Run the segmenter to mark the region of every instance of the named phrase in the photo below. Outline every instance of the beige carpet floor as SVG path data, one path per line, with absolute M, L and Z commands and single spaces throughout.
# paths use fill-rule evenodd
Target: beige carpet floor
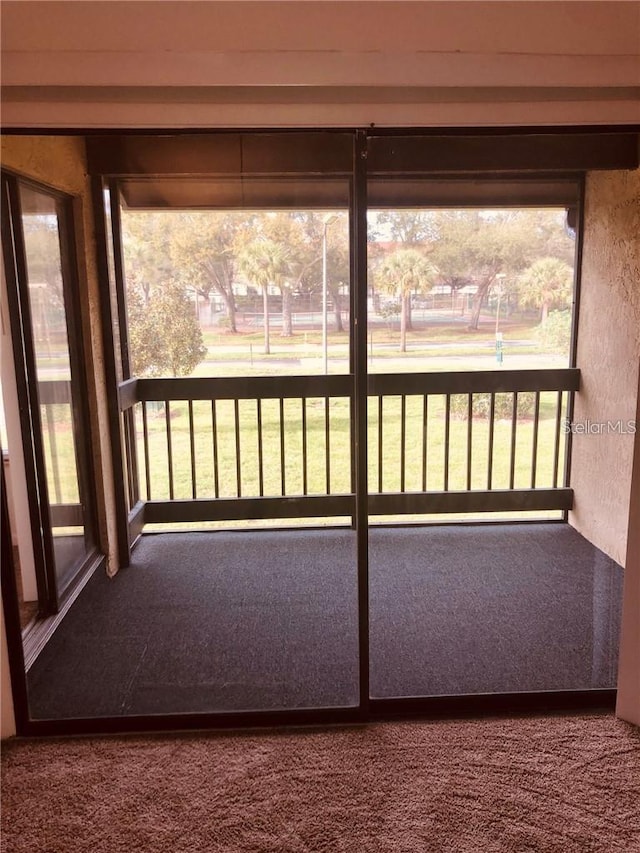
M 100 853 L 215 851 L 361 853 L 420 851 L 491 853 L 495 851 L 556 851 L 560 853 L 640 851 L 640 731 L 607 715 L 380 724 L 364 728 L 231 734 L 101 738 L 10 742 L 4 745 L 2 761 L 2 850 L 8 853 Z

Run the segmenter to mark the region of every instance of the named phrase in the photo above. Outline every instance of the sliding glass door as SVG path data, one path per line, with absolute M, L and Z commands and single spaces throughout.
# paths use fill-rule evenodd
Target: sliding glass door
M 358 608 L 355 533 L 351 528 L 353 497 L 350 413 L 352 409 L 349 179 L 298 176 L 283 178 L 206 178 L 126 179 L 111 187 L 114 245 L 120 246 L 124 316 L 120 335 L 126 374 L 121 385 L 122 430 L 127 437 L 126 470 L 131 507 L 144 507 L 131 515 L 133 525 L 144 519 L 143 537 L 132 553 L 132 570 L 154 566 L 154 626 L 142 653 L 133 637 L 131 654 L 141 656 L 125 705 L 129 713 L 223 713 L 355 708 L 358 704 Z M 176 620 L 176 608 L 191 617 Z M 189 561 L 179 558 L 188 549 Z
M 257 171 L 272 170 L 273 149 L 283 155 L 274 175 L 252 174 L 245 158 L 245 174 L 130 176 L 106 179 L 99 194 L 111 299 L 105 287 L 115 384 L 111 396 L 118 406 L 113 446 L 123 448 L 116 465 L 120 474 L 128 565 L 108 585 L 94 579 L 82 596 L 91 613 L 90 631 L 80 609 L 71 614 L 30 672 L 34 713 L 40 719 L 63 717 L 283 714 L 357 716 L 361 698 L 357 532 L 355 528 L 354 415 L 355 411 L 352 181 L 352 139 L 320 134 L 310 142 L 317 157 L 336 146 L 342 161 L 328 164 L 321 177 L 303 163 L 306 143 L 291 147 L 286 136 L 265 146 Z M 75 676 L 93 663 L 101 668 L 101 682 L 89 687 Z M 82 652 L 69 636 L 83 637 Z M 49 689 L 55 672 L 56 691 Z
M 369 536 L 371 696 L 383 709 L 428 699 L 581 690 L 614 686 L 595 674 L 595 662 L 613 651 L 597 637 L 595 613 L 615 606 L 609 593 L 620 570 L 563 522 L 571 505 L 568 428 L 578 379 L 572 341 L 577 290 L 579 179 L 558 173 L 543 180 L 520 174 L 465 176 L 460 163 L 448 162 L 449 175 L 433 175 L 433 165 L 449 155 L 426 140 L 381 137 L 370 141 L 368 187 Z
M 565 522 L 572 505 L 569 422 L 580 379 L 574 349 L 583 176 L 570 166 L 583 150 L 579 138 L 528 140 L 371 131 L 252 133 L 94 136 L 86 140 L 101 269 L 102 313 L 120 567 L 114 579 L 93 577 L 83 604 L 72 612 L 30 671 L 32 714 L 37 721 L 108 718 L 110 728 L 204 725 L 363 720 L 458 699 L 609 688 L 613 645 L 603 641 L 615 607 L 616 569 L 588 548 Z M 78 384 L 78 357 L 65 252 L 69 216 L 66 199 L 13 178 L 6 181 L 16 314 L 25 352 L 25 392 L 34 437 L 34 483 L 46 500 L 39 503 L 45 588 L 55 592 L 71 582 L 94 540 Z
M 19 383 L 23 441 L 29 484 L 40 615 L 55 613 L 62 599 L 96 551 L 96 538 L 92 467 L 88 444 L 86 387 L 79 324 L 77 284 L 74 273 L 75 253 L 70 199 L 52 191 L 8 175 L 3 177 L 3 244 L 13 340 Z

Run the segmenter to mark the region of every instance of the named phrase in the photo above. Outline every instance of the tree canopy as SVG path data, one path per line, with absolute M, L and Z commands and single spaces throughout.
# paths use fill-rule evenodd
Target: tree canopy
M 173 270 L 178 279 L 209 306 L 212 292 L 218 293 L 226 307 L 229 332 L 237 333 L 236 312 L 236 302 L 234 290 L 237 268 L 237 255 L 247 223 L 247 215 L 238 211 L 222 212 L 214 218 L 206 212 L 181 212 L 175 224 L 170 243 L 170 256 Z
M 377 211 L 370 228 L 370 256 L 376 257 L 378 265 L 384 261 L 385 253 L 383 248 L 385 238 L 390 238 L 396 252 L 399 246 L 421 250 L 437 270 L 437 284 L 447 286 L 454 292 L 468 285 L 476 290 L 469 327 L 477 330 L 482 306 L 497 279 L 517 296 L 520 291 L 516 287 L 517 279 L 537 258 L 552 257 L 567 264 L 573 262 L 574 244 L 564 227 L 565 211 L 549 209 L 402 209 Z
M 441 281 L 455 289 L 465 284 L 472 284 L 476 286 L 473 310 L 469 325 L 473 330 L 478 328 L 480 313 L 483 302 L 499 274 L 514 275 L 526 265 L 534 250 L 527 225 L 519 211 L 502 211 L 456 210 L 440 212 L 436 225 L 436 236 L 430 258 L 438 270 Z
M 519 276 L 518 281 L 520 304 L 541 308 L 541 324 L 546 322 L 550 308 L 565 308 L 569 306 L 571 299 L 573 284 L 573 270 L 568 264 L 557 258 L 548 257 L 538 259 Z
M 335 317 L 335 329 L 342 331 L 342 291 L 350 282 L 350 245 L 346 231 L 348 219 L 345 211 L 282 210 L 187 210 L 123 211 L 123 241 L 130 335 L 142 353 L 142 333 L 148 333 L 154 315 L 160 327 L 162 310 L 186 313 L 188 327 L 203 322 L 202 306 L 225 310 L 227 332 L 238 333 L 237 307 L 250 305 L 254 291 L 262 295 L 266 354 L 270 351 L 270 315 L 281 302 L 283 337 L 293 335 L 293 305 L 317 306 L 324 289 L 323 262 L 326 258 L 326 285 Z M 369 278 L 372 288 L 398 299 L 401 312 L 401 351 L 406 350 L 406 335 L 411 326 L 412 294 L 430 292 L 435 285 L 449 287 L 452 293 L 466 286 L 473 299 L 469 327 L 477 330 L 487 297 L 498 280 L 514 305 L 540 308 L 543 319 L 549 310 L 566 305 L 574 245 L 564 228 L 562 209 L 423 209 L 373 210 L 369 222 Z M 158 370 L 159 355 L 143 359 L 147 370 Z M 185 326 L 182 332 L 192 336 L 193 358 L 202 345 Z M 189 362 L 171 358 L 171 370 L 184 370 Z M 165 332 L 174 320 L 165 319 Z

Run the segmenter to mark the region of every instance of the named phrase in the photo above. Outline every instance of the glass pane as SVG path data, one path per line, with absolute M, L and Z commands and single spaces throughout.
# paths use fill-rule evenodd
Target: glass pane
M 614 688 L 616 681 L 623 569 L 566 523 L 466 525 L 435 525 L 426 529 L 408 526 L 372 529 L 370 535 L 371 696 L 378 698 Z
M 29 188 L 21 187 L 20 194 L 23 214 L 22 218 L 27 268 L 27 287 L 30 308 L 35 366 L 42 427 L 42 436 L 54 547 L 56 575 L 59 593 L 72 578 L 87 553 L 87 538 L 85 534 L 85 514 L 80 489 L 74 408 L 74 393 L 67 326 L 59 227 L 59 214 L 55 199 Z
M 571 394 L 560 384 L 544 384 L 538 392 L 529 390 L 520 371 L 531 370 L 536 379 L 544 369 L 570 367 L 575 241 L 565 206 L 479 206 L 478 200 L 501 185 L 479 187 L 476 181 L 431 184 L 432 206 L 416 204 L 416 185 L 389 180 L 381 189 L 372 181 L 380 206 L 369 211 L 369 368 L 375 393 L 369 397 L 369 479 L 372 524 L 369 535 L 371 697 L 394 698 L 614 687 L 622 569 L 567 524 L 546 523 L 562 517 L 562 509 L 531 509 L 543 490 L 553 499 L 565 483 L 566 436 L 563 428 Z M 518 190 L 535 197 L 536 183 Z
M 111 580 L 102 572 L 95 572 L 29 672 L 30 710 L 35 719 L 353 707 L 358 704 L 358 620 L 355 535 L 349 528 L 316 530 L 247 530 L 167 533 L 142 536 L 132 555 L 131 567 Z
M 382 208 L 369 211 L 369 372 L 406 372 L 569 367 L 574 273 L 575 234 L 567 224 L 567 211 L 563 208 Z
M 37 718 L 137 714 L 201 713 L 355 707 L 359 704 L 357 536 L 352 528 L 352 383 L 349 360 L 349 181 L 158 181 L 122 184 L 122 221 L 128 329 L 133 375 L 147 377 L 145 399 L 131 407 L 129 420 L 137 462 L 137 478 L 131 489 L 147 501 L 144 531 L 132 552 L 131 568 L 111 580 L 96 572 L 30 672 L 32 711 Z M 225 382 L 186 383 L 186 377 L 225 377 Z M 198 521 L 178 521 L 184 508 L 201 516 Z M 173 385 L 162 383 L 156 399 L 152 395 L 164 377 L 178 377 Z M 99 684 L 89 673 L 100 671 Z
M 324 183 L 310 181 L 203 181 L 156 182 L 145 191 L 145 183 L 124 183 L 122 220 L 129 340 L 133 376 L 216 376 L 348 373 L 350 297 L 348 183 L 329 181 L 330 193 Z M 184 207 L 163 207 L 170 202 Z
M 435 373 L 565 368 L 570 365 L 575 239 L 565 207 L 400 207 L 403 189 L 411 198 L 410 187 L 390 182 L 381 186 L 394 202 L 368 211 L 369 298 L 368 303 L 368 372 L 388 375 L 379 381 L 384 392 L 369 399 L 369 486 L 373 492 L 415 492 L 562 487 L 567 442 L 561 427 L 570 396 L 556 391 L 504 393 L 457 393 L 453 386 L 424 396 L 419 377 Z M 484 507 L 459 513 L 426 512 L 395 516 L 391 512 L 375 514 L 374 521 L 383 522 L 399 518 L 416 521 L 537 518 L 560 519 L 562 510 L 550 509 L 488 512 Z M 413 374 L 415 382 L 403 396 L 394 391 L 393 375 Z M 458 183 L 449 182 L 459 197 L 464 194 Z M 384 196 L 376 182 L 373 195 Z

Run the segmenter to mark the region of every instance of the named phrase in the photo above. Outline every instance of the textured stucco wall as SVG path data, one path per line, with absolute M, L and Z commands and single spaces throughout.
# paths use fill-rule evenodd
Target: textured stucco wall
M 93 443 L 93 458 L 97 482 L 102 490 L 98 495 L 98 519 L 100 543 L 108 558 L 109 572 L 117 569 L 116 531 L 113 508 L 115 503 L 108 429 L 107 402 L 104 384 L 103 351 L 99 306 L 99 289 L 96 261 L 94 224 L 86 165 L 85 141 L 80 137 L 28 136 L 5 136 L 0 141 L 0 157 L 3 167 L 72 195 L 74 202 L 82 324 L 88 379 L 90 387 L 89 405 L 93 436 L 99 436 L 101 441 Z
M 582 373 L 581 391 L 576 396 L 574 422 L 603 423 L 620 420 L 624 423 L 635 420 L 640 358 L 640 170 L 629 172 L 596 172 L 588 174 L 586 183 L 584 245 L 577 364 Z M 571 472 L 571 483 L 575 491 L 574 511 L 570 515 L 570 522 L 586 537 L 623 566 L 626 558 L 629 501 L 635 436 L 631 434 L 594 434 L 574 436 Z

